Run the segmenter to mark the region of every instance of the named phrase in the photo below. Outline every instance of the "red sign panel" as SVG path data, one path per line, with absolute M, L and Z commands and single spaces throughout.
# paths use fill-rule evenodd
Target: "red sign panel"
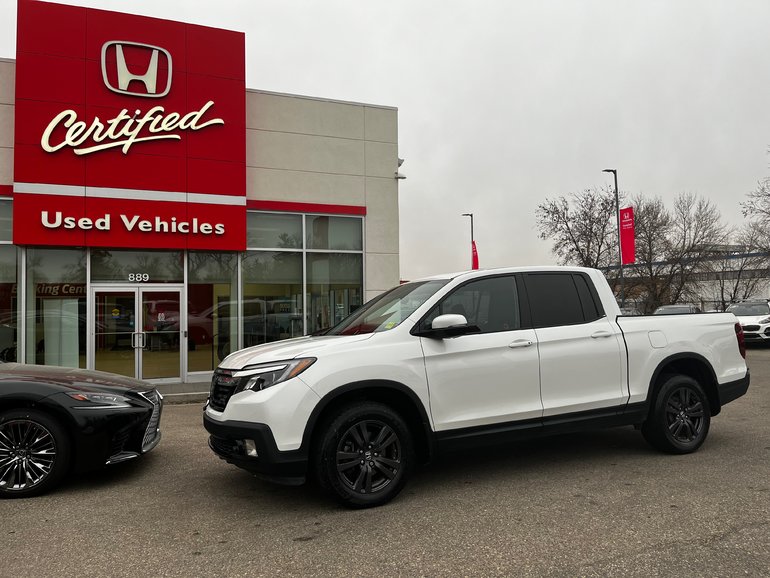
M 245 36 L 241 33 L 145 17 L 30 0 L 18 0 L 14 170 L 14 244 L 180 249 L 244 250 L 246 245 L 245 94 Z
M 620 209 L 620 226 L 621 230 L 620 234 L 621 244 L 621 261 L 623 265 L 635 263 L 635 229 L 633 207 Z

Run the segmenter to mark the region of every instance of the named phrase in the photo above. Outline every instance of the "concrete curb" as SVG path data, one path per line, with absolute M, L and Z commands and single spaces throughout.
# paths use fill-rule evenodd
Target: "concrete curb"
M 162 393 L 165 404 L 204 404 L 208 398 L 210 392 L 206 391 L 204 392 L 174 393 Z

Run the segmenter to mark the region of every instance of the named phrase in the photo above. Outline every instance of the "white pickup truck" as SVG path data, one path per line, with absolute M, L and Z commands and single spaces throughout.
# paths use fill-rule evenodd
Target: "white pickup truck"
M 750 383 L 741 328 L 730 313 L 665 316 L 622 317 L 609 285 L 599 271 L 584 268 L 540 267 L 474 271 L 433 277 L 404 284 L 376 297 L 326 333 L 251 347 L 229 355 L 215 372 L 203 417 L 211 449 L 227 461 L 263 477 L 285 483 L 302 483 L 309 475 L 349 507 L 371 507 L 387 502 L 402 489 L 416 465 L 448 449 L 600 427 L 635 425 L 652 446 L 669 453 L 692 453 L 705 441 L 712 417 L 727 403 L 745 394 Z

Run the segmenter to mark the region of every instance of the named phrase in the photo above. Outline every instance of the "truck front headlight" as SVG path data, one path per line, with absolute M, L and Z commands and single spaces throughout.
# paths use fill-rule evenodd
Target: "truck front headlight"
M 297 376 L 311 366 L 316 360 L 316 358 L 299 358 L 297 359 L 247 366 L 233 374 L 232 378 L 237 378 L 242 380 L 243 386 L 238 389 L 242 390 L 248 390 L 259 391 L 280 383 Z

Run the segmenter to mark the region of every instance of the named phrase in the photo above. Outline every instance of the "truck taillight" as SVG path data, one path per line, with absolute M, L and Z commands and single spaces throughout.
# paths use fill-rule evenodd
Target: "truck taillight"
M 744 334 L 743 329 L 740 323 L 735 323 L 735 331 L 738 343 L 739 351 L 743 358 L 746 359 L 746 351 Z

